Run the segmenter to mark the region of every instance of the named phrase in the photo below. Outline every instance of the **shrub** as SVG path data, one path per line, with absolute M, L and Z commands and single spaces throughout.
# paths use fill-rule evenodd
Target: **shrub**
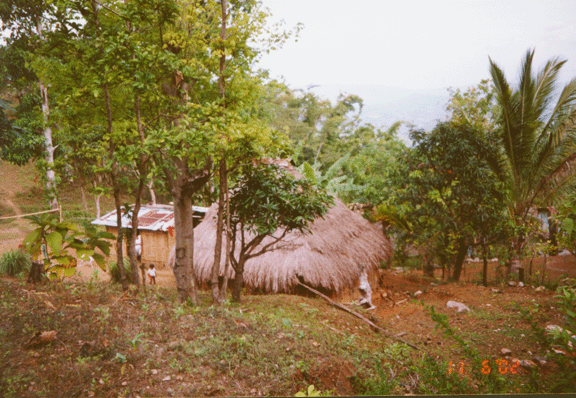
M 5 275 L 14 276 L 24 271 L 28 272 L 31 266 L 31 259 L 30 255 L 19 250 L 15 249 L 5 253 L 0 257 L 0 273 Z
M 109 270 L 111 277 L 111 281 L 115 283 L 120 283 L 121 279 L 121 274 L 116 261 L 114 261 L 109 264 Z M 126 276 L 128 283 L 132 283 L 132 274 L 130 264 L 128 260 L 124 258 L 123 264 L 124 262 L 124 268 Z

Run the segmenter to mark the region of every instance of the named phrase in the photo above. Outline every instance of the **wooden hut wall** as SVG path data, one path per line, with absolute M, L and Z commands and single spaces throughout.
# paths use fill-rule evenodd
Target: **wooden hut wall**
M 158 231 L 140 230 L 143 245 L 142 262 L 147 265 L 151 263 L 164 267 L 167 263 L 170 252 L 170 248 L 175 245 L 175 237 L 171 236 L 168 232 Z M 113 241 L 109 255 L 115 259 L 117 258 L 116 245 Z M 108 226 L 106 228 L 107 232 L 117 235 L 117 228 Z M 126 256 L 126 247 L 124 242 L 123 249 Z
M 141 230 L 140 233 L 142 240 L 143 247 L 142 262 L 147 265 L 151 263 L 155 264 L 157 266 L 165 266 L 168 260 L 170 249 L 175 242 L 171 242 L 169 232 L 157 231 Z

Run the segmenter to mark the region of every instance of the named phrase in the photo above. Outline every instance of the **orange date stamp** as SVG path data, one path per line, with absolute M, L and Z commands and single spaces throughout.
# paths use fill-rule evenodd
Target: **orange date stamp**
M 511 375 L 518 374 L 518 369 L 520 366 L 520 361 L 516 359 L 509 360 L 505 359 L 496 359 L 495 362 L 497 367 L 496 371 L 503 375 Z M 469 367 L 464 360 L 456 363 L 451 360 L 448 364 L 448 374 L 456 373 L 463 374 L 467 373 Z M 486 375 L 490 374 L 493 370 L 489 363 L 489 360 L 484 360 L 482 363 L 481 373 Z

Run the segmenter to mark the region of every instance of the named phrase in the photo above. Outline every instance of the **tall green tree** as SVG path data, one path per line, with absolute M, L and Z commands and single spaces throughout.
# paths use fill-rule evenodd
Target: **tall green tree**
M 495 88 L 499 110 L 496 131 L 499 137 L 503 150 L 489 159 L 496 176 L 504 183 L 509 194 L 507 200 L 509 217 L 514 221 L 517 227 L 516 235 L 511 245 L 514 255 L 513 266 L 521 268 L 521 252 L 527 241 L 527 224 L 530 217 L 530 210 L 535 207 L 550 205 L 558 198 L 574 189 L 576 153 L 576 77 L 564 86 L 557 97 L 558 75 L 565 62 L 555 58 L 550 60 L 535 75 L 533 67 L 534 50 L 528 50 L 521 66 L 518 86 L 512 88 L 500 67 L 490 59 L 490 71 Z
M 489 237 L 492 231 L 496 230 L 504 217 L 503 194 L 502 184 L 495 177 L 485 158 L 494 150 L 495 144 L 486 140 L 478 130 L 471 126 L 439 123 L 431 133 L 420 131 L 414 131 L 410 134 L 415 146 L 400 160 L 407 164 L 409 169 L 399 181 L 400 186 L 388 206 L 379 208 L 380 219 L 385 220 L 403 230 L 405 238 L 423 248 L 429 257 L 436 257 L 442 265 L 452 269 L 452 279 L 459 280 L 464 259 L 468 248 L 476 239 Z
M 49 92 L 45 79 L 38 71 L 47 60 L 48 53 L 53 49 L 53 41 L 51 37 L 55 29 L 66 30 L 74 30 L 78 28 L 78 24 L 71 17 L 73 10 L 68 2 L 48 2 L 40 0 L 27 1 L 21 0 L 5 0 L 0 6 L 0 19 L 4 28 L 9 30 L 10 34 L 7 41 L 9 46 L 17 47 L 24 53 L 24 57 L 32 65 L 31 70 L 27 72 L 28 77 L 34 74 L 36 78 L 35 82 L 41 98 L 41 131 L 44 138 L 44 160 L 46 187 L 51 208 L 58 208 L 58 202 L 56 188 L 56 177 L 54 169 L 54 155 L 55 147 L 53 141 L 53 136 Z M 21 43 L 28 43 L 25 50 Z
M 249 259 L 257 257 L 277 247 L 285 236 L 293 230 L 297 230 L 303 233 L 310 233 L 310 224 L 318 217 L 322 217 L 326 214 L 333 203 L 333 198 L 321 188 L 317 188 L 307 179 L 297 180 L 285 170 L 273 165 L 247 165 L 242 176 L 232 190 L 230 201 L 231 233 L 228 237 L 231 241 L 230 252 L 230 258 L 235 274 L 233 289 L 232 300 L 239 303 L 243 282 L 244 266 Z M 270 240 L 263 244 L 265 238 Z

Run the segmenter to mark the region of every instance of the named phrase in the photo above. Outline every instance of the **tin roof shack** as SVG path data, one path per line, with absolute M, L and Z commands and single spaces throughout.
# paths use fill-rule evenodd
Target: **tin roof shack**
M 175 245 L 174 214 L 173 206 L 169 205 L 155 205 L 153 206 L 142 206 L 139 212 L 139 226 L 138 230 L 142 240 L 142 253 L 141 262 L 147 264 L 152 263 L 158 266 L 167 264 L 171 248 Z M 118 231 L 116 219 L 116 210 L 115 210 L 95 220 L 91 224 L 105 226 L 107 232 L 117 235 Z M 203 218 L 208 208 L 193 206 L 193 223 L 195 227 Z M 131 218 L 126 214 L 122 214 L 122 228 L 131 228 Z M 111 256 L 116 257 L 116 245 L 111 245 Z M 124 247 L 124 253 L 126 253 L 126 247 Z

